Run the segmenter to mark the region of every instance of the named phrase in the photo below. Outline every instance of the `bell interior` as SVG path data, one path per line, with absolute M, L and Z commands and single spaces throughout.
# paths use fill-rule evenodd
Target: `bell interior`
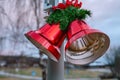
M 75 60 L 84 61 L 80 63 L 81 64 L 83 63 L 83 65 L 85 60 L 85 64 L 91 62 L 102 55 L 107 49 L 108 48 L 109 40 L 107 36 L 105 34 L 101 33 L 91 33 L 93 34 L 89 34 L 77 39 L 77 40 L 72 42 L 72 43 L 66 51 L 66 56 L 70 58 L 69 61 L 70 59 L 73 60 L 71 59 Z M 78 61 L 77 63 L 74 64 L 80 64 L 79 63 Z

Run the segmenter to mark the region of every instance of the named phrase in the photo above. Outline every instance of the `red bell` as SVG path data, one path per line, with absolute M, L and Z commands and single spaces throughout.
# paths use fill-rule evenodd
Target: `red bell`
M 94 61 L 95 60 L 104 54 L 108 48 L 110 43 L 109 37 L 104 33 L 98 30 L 90 28 L 84 21 L 80 20 L 76 20 L 74 21 L 73 21 L 70 25 L 68 29 L 67 36 L 68 40 L 65 48 L 66 49 L 66 53 L 65 56 L 67 61 L 74 64 L 82 65 L 87 64 Z
M 51 25 L 47 24 L 45 25 L 38 30 L 34 31 L 30 31 L 24 35 L 36 46 L 36 47 L 42 51 L 47 55 L 48 55 L 48 58 L 49 56 L 52 60 L 57 61 L 59 60 L 60 56 L 60 52 L 59 48 L 61 45 L 65 37 L 65 33 L 64 32 L 60 30 L 59 26 L 61 25 L 57 24 L 53 24 Z

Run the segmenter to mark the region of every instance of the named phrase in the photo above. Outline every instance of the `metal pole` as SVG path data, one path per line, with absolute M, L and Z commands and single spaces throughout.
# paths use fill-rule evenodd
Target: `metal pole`
M 64 52 L 65 54 L 64 49 L 64 42 L 63 42 L 60 49 L 61 55 L 61 56 L 58 62 L 55 62 L 49 58 L 48 60 L 47 73 L 47 80 L 64 80 Z M 54 4 L 51 5 L 55 5 L 60 1 L 58 0 L 52 0 L 54 1 Z
M 64 41 L 60 49 L 61 53 L 61 56 L 58 62 L 54 62 L 53 60 L 49 59 L 48 62 L 47 75 L 47 80 L 64 80 Z

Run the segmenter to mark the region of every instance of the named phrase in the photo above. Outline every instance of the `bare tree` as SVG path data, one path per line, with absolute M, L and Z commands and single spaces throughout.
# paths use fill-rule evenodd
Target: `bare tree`
M 36 21 L 37 25 L 36 28 L 37 30 L 40 26 L 40 23 L 43 23 L 42 19 L 43 20 L 42 18 L 44 17 L 43 12 L 43 5 L 44 1 L 42 0 L 33 0 L 34 6 L 34 12 L 36 17 Z M 42 60 L 43 54 L 43 52 L 39 50 L 40 59 L 39 66 L 41 69 L 42 67 L 42 76 L 43 80 L 46 80 L 46 65 L 47 64 L 43 63 L 43 58 Z
M 34 7 L 34 11 L 36 19 L 36 24 L 37 22 L 36 29 L 37 29 L 41 27 L 40 25 L 43 23 L 44 23 L 44 18 L 43 20 L 44 14 L 44 0 L 33 0 L 32 3 Z
M 20 44 L 24 44 L 23 45 L 29 42 L 25 39 L 24 34 L 26 31 L 33 28 L 31 25 L 33 23 L 30 23 L 31 19 L 30 20 L 31 16 L 31 12 L 33 17 L 33 21 L 34 19 L 34 14 L 32 12 L 33 12 L 33 8 L 29 6 L 32 6 L 29 4 L 31 0 L 30 1 L 26 0 L 7 0 L 2 2 L 6 3 L 5 4 L 1 6 L 0 7 L 0 16 L 1 16 L 0 18 L 1 30 L 4 30 L 8 32 L 6 33 L 10 35 L 8 36 L 6 36 L 6 34 L 1 36 L 6 37 L 8 38 L 4 38 L 8 40 L 9 40 L 10 44 L 13 43 L 10 48 L 14 48 L 12 49 L 15 50 L 20 49 Z M 2 37 L 0 41 L 2 45 L 2 40 L 3 42 Z M 4 25 L 5 24 L 9 27 L 5 27 Z M 8 7 L 5 6 L 7 5 Z M 35 25 L 35 20 L 34 23 Z
M 110 49 L 110 53 L 108 54 L 106 54 L 106 59 L 108 63 L 110 69 L 113 75 L 114 76 L 118 78 L 120 80 L 120 45 L 119 47 L 115 47 Z

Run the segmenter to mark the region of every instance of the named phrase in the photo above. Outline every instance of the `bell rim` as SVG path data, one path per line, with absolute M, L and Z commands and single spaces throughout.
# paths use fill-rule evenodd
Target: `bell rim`
M 50 52 L 49 53 L 46 53 L 47 52 L 42 50 L 46 55 L 48 55 L 49 58 L 55 61 L 58 62 L 59 59 L 61 55 L 60 55 L 60 52 L 59 49 L 56 46 L 53 45 L 50 42 L 46 40 L 46 38 L 43 37 L 43 36 L 34 32 L 34 31 L 29 31 L 28 33 L 25 34 L 26 37 L 27 37 L 28 40 L 36 47 L 41 50 L 40 46 L 42 46 L 45 49 Z M 42 39 L 43 41 L 47 42 L 48 44 L 45 44 L 41 42 L 41 39 Z M 39 38 L 36 38 L 36 36 L 39 37 Z M 52 55 L 52 57 L 49 56 Z M 33 43 L 36 42 L 36 43 Z M 35 44 L 38 44 L 38 45 Z M 42 38 L 40 39 L 40 38 Z M 40 45 L 38 46 L 38 45 Z M 49 54 L 50 53 L 50 54 Z
M 88 64 L 92 62 L 100 57 L 106 52 L 109 47 L 110 43 L 110 40 L 108 36 L 104 33 L 99 31 L 100 30 L 93 29 L 89 29 L 91 32 L 88 33 L 81 36 L 76 39 L 76 37 L 77 36 L 73 35 L 74 39 L 73 37 L 74 40 L 70 42 L 69 39 L 65 47 L 65 55 L 66 61 L 67 61 L 73 64 L 78 65 L 83 65 Z M 70 46 L 72 42 L 76 40 L 81 37 L 81 38 L 85 36 L 86 35 L 92 34 L 95 33 L 93 34 L 97 33 L 100 34 L 105 35 L 107 44 L 106 43 L 106 47 L 103 52 L 99 53 L 96 57 L 95 55 L 92 60 L 87 60 L 86 58 L 87 61 L 86 62 L 82 62 L 82 60 L 78 59 L 74 59 L 66 55 L 66 51 L 68 48 L 68 46 Z M 78 34 L 82 33 L 80 32 L 78 33 L 76 34 Z M 86 30 L 84 31 L 88 31 L 88 29 Z M 93 31 L 94 31 L 94 32 L 93 33 Z M 74 38 L 74 36 L 75 36 L 75 37 Z M 72 40 L 72 39 L 71 38 L 71 40 Z M 83 58 L 83 60 L 84 60 L 84 59 Z M 83 63 L 80 63 L 81 62 Z

